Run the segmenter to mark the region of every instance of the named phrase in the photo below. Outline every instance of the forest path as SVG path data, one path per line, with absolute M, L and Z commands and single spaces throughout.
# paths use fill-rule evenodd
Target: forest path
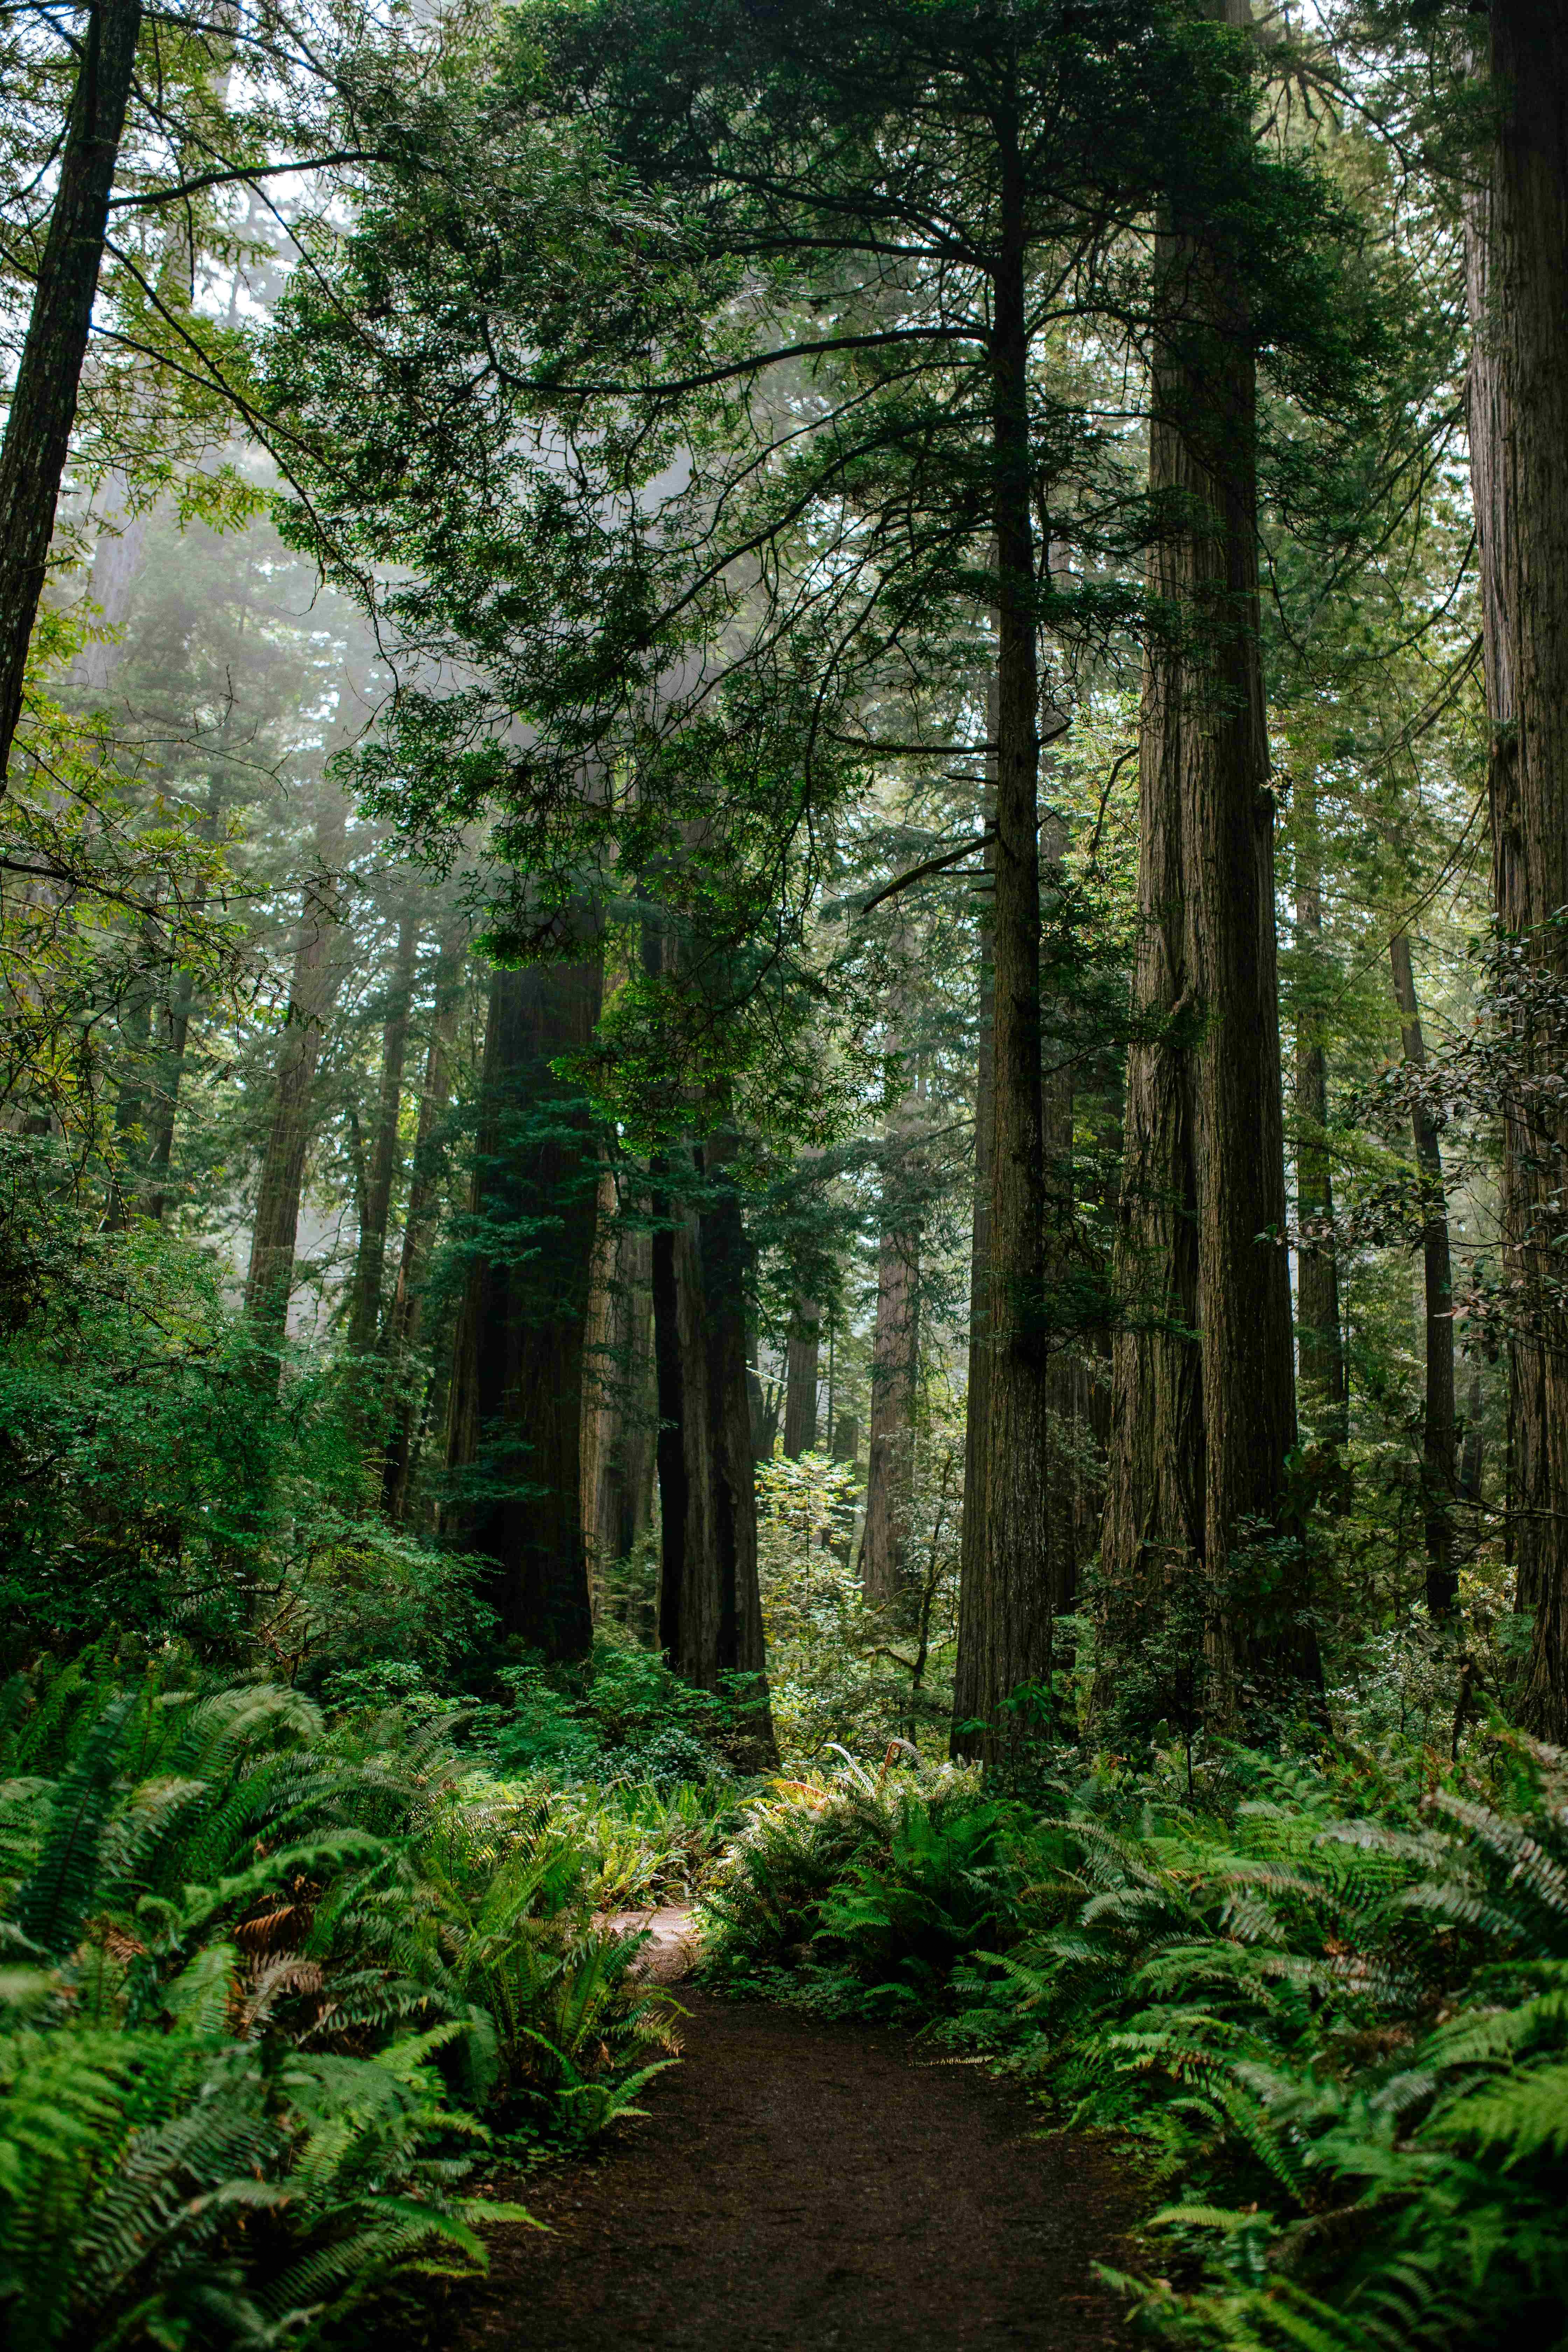
M 470 2352 L 513 2347 L 578 2352 L 643 2347 L 679 2352 L 995 2352 L 1012 2345 L 1084 2352 L 1126 2344 L 1114 2300 L 1093 2283 L 1094 2258 L 1116 2259 L 1135 2200 L 1104 2152 L 1080 2136 L 1040 2136 L 1038 2114 L 1016 2090 L 893 2032 L 819 2021 L 772 2005 L 724 2002 L 681 1986 L 683 2063 L 649 2086 L 649 2120 L 627 2126 L 597 2158 L 520 2185 L 518 2192 L 551 2234 L 508 2227 L 491 2238 L 491 2272 L 445 2342 Z

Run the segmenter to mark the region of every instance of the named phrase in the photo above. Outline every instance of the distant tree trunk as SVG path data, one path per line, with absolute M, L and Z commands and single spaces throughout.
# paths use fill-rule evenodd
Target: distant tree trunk
M 657 1159 L 649 1171 L 653 1217 L 652 1284 L 659 1425 L 658 1458 L 662 1537 L 658 1638 L 675 1672 L 698 1687 L 714 1690 L 728 1672 L 759 1676 L 739 1747 L 750 1769 L 762 1769 L 777 1759 L 765 1680 L 765 1653 L 757 1572 L 756 1507 L 746 1357 L 745 1243 L 739 1196 L 722 1174 L 733 1146 L 721 1135 L 695 1150 Z
M 1472 1360 L 1458 1483 L 1459 1499 L 1476 1507 L 1483 1502 L 1484 1444 L 1483 1422 L 1484 1394 L 1480 1360 Z
M 772 1461 L 778 1431 L 778 1403 L 776 1389 L 771 1381 L 765 1391 L 758 1367 L 756 1333 L 749 1329 L 747 1340 L 747 1384 L 751 1416 L 753 1461 Z
M 423 1310 L 423 1278 L 439 1202 L 440 1129 L 450 1102 L 453 1055 L 461 1004 L 468 925 L 459 918 L 440 940 L 434 982 L 434 1001 L 396 1285 L 387 1320 L 385 1342 L 393 1393 L 383 1471 L 383 1505 L 395 1525 L 406 1517 L 410 1485 L 417 1459 L 417 1408 L 405 1390 L 408 1360 L 418 1348 Z
M 1427 1563 L 1426 1599 L 1431 1617 L 1439 1622 L 1451 1616 L 1458 1596 L 1451 1511 L 1456 1487 L 1456 1402 L 1451 1259 L 1443 1166 L 1437 1128 L 1430 1111 L 1418 1105 L 1412 1111 L 1413 1143 L 1423 1198 L 1426 1381 L 1423 1431 L 1423 1498 Z M 1426 1066 L 1426 1052 L 1407 934 L 1401 932 L 1389 942 L 1394 993 L 1400 1013 L 1405 1058 L 1418 1069 Z
M 339 986 L 337 936 L 342 910 L 341 876 L 346 836 L 346 812 L 340 794 L 324 780 L 319 788 L 314 869 L 304 888 L 288 1013 L 277 1066 L 271 1118 L 260 1169 L 246 1292 L 246 1309 L 253 1335 L 263 1351 L 275 1349 L 285 1338 L 292 1286 L 303 1172 L 312 1129 L 314 1078 L 326 1024 Z
M 1480 549 L 1495 903 L 1503 929 L 1519 940 L 1528 963 L 1560 988 L 1568 977 L 1568 935 L 1551 920 L 1568 902 L 1568 23 L 1561 0 L 1491 0 L 1487 66 L 1500 117 L 1487 184 L 1467 210 L 1467 272 L 1474 345 L 1468 384 L 1472 479 Z M 1553 1297 L 1568 1158 L 1568 1129 L 1552 1097 L 1521 1095 L 1505 1108 L 1504 1260 L 1525 1304 L 1511 1346 L 1511 1528 L 1518 1562 L 1518 1606 L 1535 1618 L 1521 1715 L 1527 1727 L 1551 1741 L 1568 1742 L 1568 1331 Z M 1554 1021 L 1521 1041 L 1536 1072 L 1554 1079 L 1562 1067 L 1563 1038 Z
M 580 1657 L 591 1647 L 592 1622 L 581 1508 L 581 1435 L 584 1339 L 596 1223 L 599 1161 L 587 1106 L 552 1072 L 552 1062 L 592 1042 L 600 1010 L 601 964 L 596 958 L 492 974 L 471 1208 L 474 1259 L 458 1326 L 448 1412 L 447 1460 L 455 1501 L 443 1511 L 443 1530 L 492 1561 L 488 1589 L 503 1635 L 517 1637 L 554 1661 Z
M 1287 1589 L 1263 1615 L 1255 1596 L 1235 1591 L 1231 1559 L 1249 1521 L 1274 1522 L 1295 1429 L 1290 1301 L 1284 1248 L 1285 1200 L 1274 919 L 1273 824 L 1259 659 L 1255 485 L 1255 366 L 1246 321 L 1203 239 L 1164 228 L 1158 242 L 1165 314 L 1152 375 L 1150 488 L 1166 520 L 1149 559 L 1151 597 L 1167 620 L 1146 649 L 1141 743 L 1141 913 L 1117 1286 L 1131 1313 L 1116 1346 L 1112 1446 L 1102 1548 L 1109 1656 L 1134 1633 L 1142 1596 L 1200 1578 L 1211 1724 L 1238 1720 L 1243 1680 L 1319 1679 L 1316 1643 L 1300 1616 L 1300 1593 Z
M 1347 1397 L 1336 1257 L 1331 1243 L 1302 1241 L 1298 1249 L 1298 1316 L 1300 1388 L 1321 1444 L 1343 1446 L 1348 1437 Z M 1326 1139 L 1328 1111 L 1326 1055 L 1309 970 L 1304 977 L 1296 1015 L 1295 1091 L 1298 1129 L 1296 1152 L 1299 1226 L 1331 1223 L 1333 1210 L 1331 1171 Z M 1298 855 L 1296 923 L 1298 950 L 1315 962 L 1321 943 L 1322 910 L 1317 843 L 1311 836 L 1315 810 L 1303 805 L 1303 841 Z
M 788 1458 L 796 1459 L 816 1447 L 817 1434 L 821 1308 L 816 1301 L 798 1299 L 786 1339 L 786 1374 L 784 1450 Z
M 989 1425 L 989 1350 L 987 1324 L 990 1276 L 990 1215 L 994 1113 L 994 971 L 989 903 L 982 909 L 977 990 L 977 1029 L 973 1129 L 974 1166 L 969 1298 L 965 1433 L 960 1560 L 960 1601 L 951 1753 L 955 1757 L 978 1757 L 982 1751 L 982 1732 L 963 1727 L 979 1723 L 982 1706 L 983 1622 L 987 1575 L 985 1496 Z M 994 672 L 987 697 L 987 743 L 982 819 L 988 829 L 994 822 L 998 689 Z M 987 875 L 994 873 L 995 845 L 991 837 L 984 854 Z
M 364 1355 L 375 1347 L 380 1328 L 388 1223 L 398 1161 L 403 1083 L 420 925 L 418 916 L 410 909 L 400 918 L 394 965 L 385 1002 L 378 1105 L 367 1171 L 364 1217 L 360 1229 L 353 1273 L 347 1343 L 351 1355 Z
M 919 1138 L 924 1110 L 906 1034 L 913 1008 L 908 978 L 894 992 L 885 1066 L 888 1103 L 882 1156 L 882 1211 L 879 1256 L 877 1307 L 870 1371 L 870 1412 L 861 1572 L 866 1598 L 880 1607 L 905 1596 L 913 1491 L 913 1454 L 919 1364 L 921 1228 Z M 907 971 L 911 947 L 900 926 L 895 951 Z
M 67 461 L 104 247 L 108 211 L 131 89 L 142 18 L 141 0 L 92 0 L 80 37 L 78 71 L 60 153 L 57 190 L 0 455 L 0 790 L 3 786 L 22 706 L 26 658 L 44 584 L 60 484 Z

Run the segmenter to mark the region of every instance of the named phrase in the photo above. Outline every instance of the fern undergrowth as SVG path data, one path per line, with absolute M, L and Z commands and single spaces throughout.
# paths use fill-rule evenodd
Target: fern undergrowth
M 626 2114 L 673 2053 L 668 2006 L 634 1978 L 638 1937 L 611 1932 L 603 1915 L 626 1901 L 689 1883 L 712 1816 L 695 1791 L 624 1790 L 619 1812 L 588 1792 L 496 1780 L 447 1721 L 382 1712 L 331 1719 L 294 1691 L 253 1684 L 212 1689 L 160 1666 L 132 1678 L 106 1654 L 16 1679 L 0 1696 L 0 2325 L 11 2347 L 272 2347 L 350 2343 L 395 2300 L 483 2265 L 482 2223 L 528 2224 L 524 2210 L 479 2194 L 484 2164 L 580 2145 Z
M 1310 1763 L 1236 1751 L 1211 1811 L 1193 1810 L 1124 1780 L 1061 1788 L 1048 1812 L 995 1802 L 967 1772 L 847 1769 L 830 1781 L 783 1784 L 754 1802 L 707 1907 L 717 1979 L 843 2012 L 900 2015 L 1024 2076 L 1058 2123 L 1113 2133 L 1134 2148 L 1152 2202 L 1142 2273 L 1118 2277 L 1144 2329 L 1169 2342 L 1256 2352 L 1410 2352 L 1416 2347 L 1568 2344 L 1568 1758 L 1500 1734 L 1475 1761 L 1447 1769 L 1427 1750 L 1388 1760 L 1343 1748 Z

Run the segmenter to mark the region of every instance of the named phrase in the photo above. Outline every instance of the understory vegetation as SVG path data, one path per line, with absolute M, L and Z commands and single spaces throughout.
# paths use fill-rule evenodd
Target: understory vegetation
M 632 1974 L 640 1937 L 613 1914 L 688 1895 L 714 1846 L 727 1792 L 628 1779 L 609 1789 L 571 1780 L 561 1766 L 605 1758 L 579 1711 L 522 1700 L 505 1727 L 428 1704 L 408 1690 L 322 1708 L 296 1690 L 254 1679 L 228 1686 L 131 1640 L 38 1666 L 5 1686 L 0 1739 L 0 2304 L 14 2347 L 342 2344 L 385 2322 L 391 2297 L 416 2319 L 434 2280 L 468 2275 L 485 2261 L 479 2225 L 531 2226 L 525 2208 L 482 2190 L 483 2170 L 577 2150 L 629 2113 L 676 2049 L 669 2007 Z
M 1130 2153 L 1152 2205 L 1141 2242 L 1149 2271 L 1110 2275 L 1155 2340 L 1268 2352 L 1562 2341 L 1568 2274 L 1562 2203 L 1568 2144 L 1568 1766 L 1561 1755 L 1501 1731 L 1458 1770 L 1420 1748 L 1375 1751 L 1346 1742 L 1309 1759 L 1232 1748 L 1193 1804 L 1176 1770 L 1141 1775 L 1101 1759 L 1075 1787 L 1064 1779 L 1044 1808 L 989 1797 L 972 1770 L 847 1768 L 757 1799 L 705 1905 L 717 1980 L 833 2014 L 891 2018 L 1020 2075 L 1055 2126 L 1108 2133 Z

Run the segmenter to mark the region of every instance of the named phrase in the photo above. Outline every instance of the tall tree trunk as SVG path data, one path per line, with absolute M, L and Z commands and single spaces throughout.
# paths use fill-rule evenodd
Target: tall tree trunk
M 337 935 L 342 909 L 341 876 L 346 836 L 346 812 L 342 797 L 325 780 L 319 785 L 314 869 L 305 885 L 288 1012 L 277 1067 L 271 1118 L 260 1169 L 246 1292 L 246 1309 L 254 1337 L 264 1351 L 275 1350 L 285 1337 L 292 1284 L 304 1164 L 312 1129 L 314 1079 L 324 1032 L 338 986 Z
M 988 1329 L 990 1279 L 990 1216 L 994 1117 L 994 971 L 991 908 L 988 899 L 982 908 L 977 986 L 977 1027 L 973 1128 L 974 1165 L 969 1297 L 964 1462 L 960 1549 L 960 1600 L 951 1752 L 956 1758 L 980 1755 L 982 1708 L 983 1631 L 987 1578 L 985 1491 L 988 1469 L 990 1349 Z M 988 837 L 984 856 L 987 877 L 994 875 L 995 749 L 998 725 L 996 677 L 993 671 L 987 696 L 987 743 L 982 815 Z
M 0 790 L 21 712 L 27 653 L 44 584 L 61 478 L 68 457 L 105 241 L 108 211 L 132 78 L 142 17 L 141 0 L 90 0 L 60 159 L 58 183 L 0 455 Z
M 817 1435 L 821 1309 L 816 1301 L 798 1299 L 786 1338 L 786 1361 L 784 1452 L 788 1458 L 796 1459 L 816 1447 Z
M 729 1672 L 756 1676 L 738 1745 L 749 1769 L 762 1769 L 777 1758 L 765 1677 L 765 1651 L 757 1571 L 756 1506 L 746 1358 L 745 1242 L 739 1195 L 723 1172 L 733 1146 L 721 1135 L 700 1148 L 657 1159 L 650 1169 L 653 1220 L 652 1285 L 658 1411 L 658 1465 L 662 1533 L 658 1640 L 675 1672 L 698 1687 L 715 1690 Z
M 388 1222 L 399 1157 L 399 1128 L 403 1094 L 403 1083 L 420 925 L 417 914 L 408 909 L 400 917 L 395 959 L 385 1003 L 378 1104 L 366 1174 L 365 1208 L 356 1250 L 347 1339 L 351 1355 L 365 1355 L 375 1347 L 380 1328 Z
M 1424 1105 L 1412 1110 L 1413 1142 L 1423 1199 L 1423 1232 L 1426 1381 L 1423 1429 L 1423 1500 L 1427 1564 L 1426 1600 L 1434 1621 L 1450 1617 L 1458 1596 L 1451 1511 L 1456 1487 L 1456 1402 L 1451 1261 L 1443 1165 L 1436 1123 Z M 1400 932 L 1389 943 L 1394 992 L 1400 1013 L 1405 1058 L 1418 1069 L 1426 1066 L 1426 1052 L 1407 934 Z
M 461 1004 L 468 925 L 460 918 L 446 931 L 439 945 L 434 981 L 434 1002 L 396 1283 L 384 1338 L 393 1391 L 383 1472 L 383 1505 L 395 1525 L 406 1517 L 409 1488 L 417 1460 L 418 1416 L 416 1402 L 407 1392 L 408 1360 L 418 1348 L 423 1311 L 423 1278 L 439 1202 L 440 1131 L 450 1100 L 453 1055 Z
M 1492 0 L 1487 67 L 1500 117 L 1487 184 L 1467 209 L 1467 273 L 1474 343 L 1468 387 L 1472 479 L 1480 547 L 1495 903 L 1503 929 L 1518 939 L 1527 962 L 1560 988 L 1568 974 L 1568 937 L 1550 920 L 1568 901 L 1568 13 L 1561 0 Z M 1552 1741 L 1568 1741 L 1568 1329 L 1553 1298 L 1553 1244 L 1562 1237 L 1568 1129 L 1550 1097 L 1521 1092 L 1505 1117 L 1504 1238 L 1506 1267 L 1525 1306 L 1511 1343 L 1511 1503 L 1520 1608 L 1535 1618 L 1521 1715 L 1529 1727 Z M 1550 1020 L 1521 1038 L 1533 1072 L 1553 1078 L 1562 1067 L 1563 1036 Z
M 615 1250 L 606 1304 L 602 1375 L 589 1406 L 597 1417 L 592 1439 L 593 1477 L 591 1489 L 586 1456 L 584 1475 L 584 1509 L 591 1550 L 601 1566 L 625 1559 L 651 1522 L 657 1403 L 654 1392 L 650 1236 L 642 1220 L 617 1213 L 614 1228 Z
M 1136 1042 L 1129 1060 L 1126 1176 L 1118 1252 L 1118 1292 L 1132 1307 L 1116 1349 L 1112 1451 L 1102 1547 L 1110 1651 L 1131 1638 L 1142 1600 L 1197 1578 L 1207 1671 L 1205 1713 L 1215 1726 L 1238 1720 L 1243 1680 L 1319 1679 L 1316 1646 L 1292 1584 L 1268 1603 L 1238 1588 L 1234 1559 L 1251 1522 L 1273 1523 L 1295 1432 L 1292 1330 L 1284 1246 L 1285 1198 L 1274 911 L 1273 823 L 1259 658 L 1255 483 L 1256 370 L 1246 321 L 1202 236 L 1163 228 L 1157 262 L 1165 312 L 1152 379 L 1151 494 L 1167 520 L 1148 562 L 1151 598 L 1164 622 L 1146 651 L 1140 751 L 1142 936 L 1135 981 Z
M 907 1559 L 913 1496 L 913 1454 L 919 1360 L 921 1228 L 919 1209 L 908 1198 L 911 1171 L 907 1164 L 921 1107 L 912 1088 L 904 1094 L 889 1123 L 889 1146 L 906 1164 L 889 1175 L 884 1163 L 885 1202 L 879 1254 L 878 1298 L 871 1361 L 869 1431 L 861 1572 L 867 1600 L 881 1607 L 904 1598 L 908 1589 Z
M 1322 923 L 1321 886 L 1313 804 L 1302 806 L 1303 833 L 1297 861 L 1296 926 L 1298 951 L 1306 965 L 1296 1012 L 1295 1075 L 1298 1222 L 1304 1234 L 1310 1225 L 1331 1225 L 1333 1211 L 1331 1171 L 1326 1139 L 1328 1113 L 1327 1068 L 1321 1015 L 1314 1002 L 1314 967 L 1320 951 Z M 1347 1396 L 1336 1256 L 1331 1242 L 1302 1240 L 1298 1249 L 1298 1343 L 1300 1388 L 1321 1444 L 1343 1445 L 1348 1440 Z
M 598 957 L 492 974 L 472 1196 L 473 1260 L 455 1339 L 447 1453 L 454 1503 L 443 1511 L 443 1529 L 493 1562 L 488 1589 L 503 1635 L 521 1640 L 553 1661 L 581 1657 L 592 1644 L 591 1607 L 581 1512 L 581 1435 L 584 1337 L 596 1225 L 599 1161 L 588 1107 L 552 1070 L 554 1060 L 590 1045 L 599 1016 L 603 971 Z
M 1048 1357 L 1044 1327 L 1044 1189 L 1041 1056 L 1038 678 L 1029 408 L 1024 174 L 1014 121 L 1005 114 L 999 123 L 1002 173 L 990 360 L 998 621 L 996 855 L 993 912 L 994 1084 L 989 1232 L 984 1570 L 982 1581 L 961 1604 L 972 1618 L 965 1703 L 986 1724 L 979 1743 L 987 1762 L 1004 1759 L 1020 1726 L 1002 1710 L 1018 1686 L 1049 1679 L 1051 1647 L 1047 1441 Z

